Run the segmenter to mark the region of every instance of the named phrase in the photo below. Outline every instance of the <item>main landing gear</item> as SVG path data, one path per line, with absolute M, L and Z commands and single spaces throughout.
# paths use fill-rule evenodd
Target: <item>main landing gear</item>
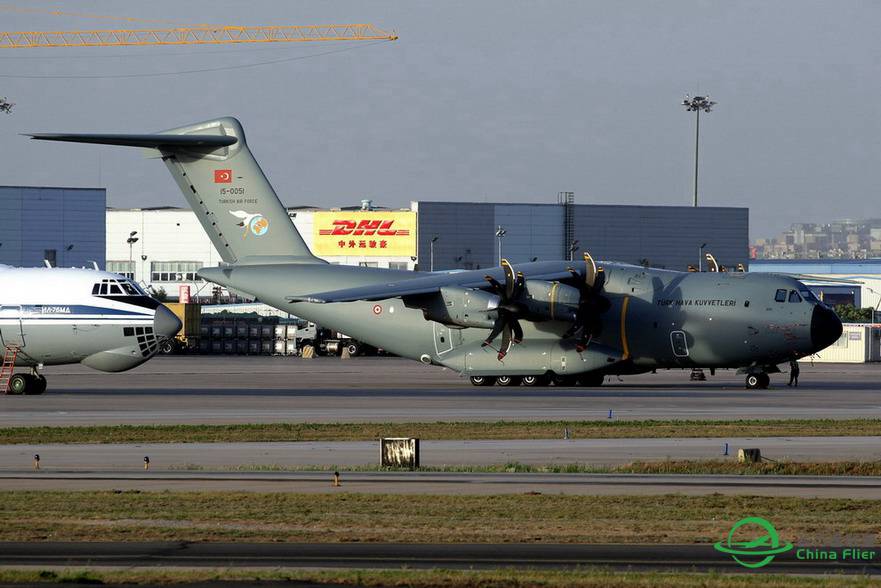
M 745 385 L 747 389 L 767 389 L 770 383 L 770 376 L 766 373 L 758 373 L 756 374 L 747 374 L 745 381 Z
M 37 395 L 44 393 L 47 387 L 47 382 L 44 376 L 36 374 L 18 373 L 11 376 L 8 385 L 8 394 L 14 394 Z
M 551 375 L 538 375 L 516 376 L 503 375 L 495 377 L 491 376 L 471 376 L 470 380 L 473 386 L 491 386 L 495 384 L 506 387 L 522 385 L 529 387 L 545 387 L 552 384 L 563 387 L 597 387 L 603 384 L 605 376 L 597 373 L 589 373 L 572 376 Z

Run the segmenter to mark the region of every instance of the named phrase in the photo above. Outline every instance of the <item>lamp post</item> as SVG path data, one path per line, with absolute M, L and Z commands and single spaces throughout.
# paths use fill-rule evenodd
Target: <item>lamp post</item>
M 681 104 L 690 112 L 695 112 L 696 116 L 695 155 L 694 182 L 694 187 L 693 206 L 698 207 L 698 173 L 700 116 L 701 111 L 709 113 L 717 102 L 710 100 L 709 96 L 696 96 L 692 99 L 688 94 Z
M 502 239 L 506 234 L 506 230 L 500 225 L 499 225 L 495 234 L 497 238 L 498 242 L 498 262 L 501 267 L 502 255 Z
M 439 238 L 436 234 L 430 241 L 430 271 L 433 272 L 434 256 L 434 245 L 438 240 Z
M 134 279 L 133 256 L 133 245 L 140 239 L 134 235 L 137 235 L 137 231 L 131 231 L 127 241 L 130 250 L 129 261 L 129 268 L 132 272 L 132 279 Z
M 579 245 L 579 240 L 573 240 L 570 245 L 568 250 L 569 256 L 569 261 L 572 261 L 574 258 L 574 254 L 579 248 L 578 243 Z

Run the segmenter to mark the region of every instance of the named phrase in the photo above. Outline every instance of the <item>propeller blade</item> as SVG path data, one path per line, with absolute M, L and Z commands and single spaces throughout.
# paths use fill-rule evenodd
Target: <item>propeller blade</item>
M 485 280 L 495 289 L 497 294 L 501 295 L 503 291 L 502 285 L 493 277 L 489 275 L 485 275 Z
M 595 292 L 598 292 L 602 290 L 604 286 L 606 278 L 606 275 L 603 267 L 599 267 L 595 275 L 594 283 L 591 289 Z
M 518 344 L 522 343 L 523 339 L 523 331 L 517 319 L 512 319 L 511 324 L 513 331 L 513 343 Z
M 595 283 L 598 269 L 596 264 L 590 253 L 584 250 L 583 257 L 586 265 L 585 282 L 590 288 L 593 288 Z
M 517 299 L 521 297 L 525 288 L 525 278 L 522 272 L 517 272 L 516 276 L 515 285 L 514 291 L 512 297 L 513 299 Z
M 505 277 L 505 297 L 506 301 L 510 301 L 513 298 L 515 286 L 515 274 L 513 268 L 506 258 L 501 261 Z
M 497 318 L 491 331 L 488 336 L 481 345 L 481 347 L 485 347 L 491 344 L 496 337 L 502 332 L 504 327 L 506 323 L 505 317 L 500 312 L 498 318 Z
M 498 353 L 498 360 L 501 361 L 506 355 L 510 349 L 512 345 L 512 329 L 510 323 L 506 320 L 502 333 L 502 341 L 501 346 Z

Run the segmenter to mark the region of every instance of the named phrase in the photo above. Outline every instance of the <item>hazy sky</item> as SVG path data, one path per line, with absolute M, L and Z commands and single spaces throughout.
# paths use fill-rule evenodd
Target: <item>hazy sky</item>
M 685 93 L 708 93 L 720 104 L 701 121 L 701 203 L 750 207 L 752 237 L 767 236 L 795 222 L 878 216 L 881 157 L 881 46 L 877 36 L 881 2 L 738 1 L 574 2 L 399 1 L 155 0 L 134 3 L 106 0 L 23 5 L 90 13 L 202 23 L 266 25 L 368 22 L 399 32 L 399 41 L 239 46 L 0 50 L 0 94 L 17 103 L 13 115 L 0 117 L 0 184 L 106 186 L 111 206 L 184 205 L 163 164 L 142 159 L 137 149 L 42 143 L 23 139 L 18 133 L 47 131 L 140 132 L 159 130 L 222 115 L 234 115 L 243 122 L 250 146 L 285 204 L 350 205 L 367 196 L 384 205 L 405 206 L 411 200 L 554 202 L 558 191 L 575 190 L 578 203 L 691 204 L 695 118 L 679 105 Z M 61 30 L 126 27 L 114 21 L 0 11 L 2 30 Z M 147 74 L 224 68 L 284 59 L 288 61 L 247 68 L 151 77 Z M 59 76 L 137 76 L 71 78 Z

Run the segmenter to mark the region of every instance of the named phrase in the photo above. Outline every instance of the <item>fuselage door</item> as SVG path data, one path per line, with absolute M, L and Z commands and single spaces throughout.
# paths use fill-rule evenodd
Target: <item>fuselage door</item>
M 453 334 L 450 328 L 438 322 L 433 322 L 435 344 L 435 348 L 438 356 L 441 356 L 453 349 Z
M 25 345 L 25 341 L 22 328 L 22 311 L 21 306 L 15 305 L 10 306 L 0 306 L 0 342 L 4 347 L 10 345 L 15 345 L 23 348 Z
M 685 331 L 678 330 L 670 332 L 670 337 L 674 356 L 682 358 L 684 357 L 688 357 L 689 353 Z

